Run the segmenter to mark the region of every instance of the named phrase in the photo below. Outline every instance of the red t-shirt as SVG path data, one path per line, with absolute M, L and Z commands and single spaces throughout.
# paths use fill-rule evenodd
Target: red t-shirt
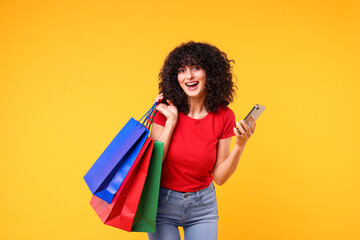
M 234 136 L 233 128 L 235 127 L 235 116 L 231 108 L 225 107 L 214 113 L 210 111 L 203 119 L 194 119 L 182 113 L 179 112 L 177 124 L 174 130 L 167 154 L 162 167 L 161 186 L 170 189 L 181 192 L 192 192 L 200 190 L 209 186 L 213 179 L 212 173 L 216 161 L 217 153 L 217 144 L 220 139 L 225 139 Z M 154 123 L 165 126 L 166 118 L 158 111 L 154 119 Z

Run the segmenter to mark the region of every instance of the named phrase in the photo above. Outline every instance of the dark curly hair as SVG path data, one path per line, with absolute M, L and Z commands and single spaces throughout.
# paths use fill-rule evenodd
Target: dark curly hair
M 220 106 L 220 108 L 226 107 L 232 102 L 236 87 L 232 80 L 233 75 L 231 63 L 235 63 L 235 60 L 229 60 L 226 54 L 213 45 L 206 43 L 197 42 L 189 41 L 191 42 L 184 43 L 174 49 L 166 58 L 163 66 L 159 74 L 159 91 L 164 94 L 164 99 L 170 99 L 181 113 L 188 114 L 189 110 L 189 105 L 187 96 L 179 84 L 177 77 L 179 68 L 185 66 L 200 66 L 206 71 L 206 80 L 205 89 L 206 95 L 204 104 L 207 111 L 216 112 Z

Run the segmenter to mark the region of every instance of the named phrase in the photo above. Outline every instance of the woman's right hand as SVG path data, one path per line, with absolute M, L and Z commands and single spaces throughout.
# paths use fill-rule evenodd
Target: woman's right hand
M 168 123 L 168 121 L 169 121 L 174 124 L 176 124 L 178 117 L 178 111 L 176 107 L 170 100 L 166 100 L 169 105 L 167 105 L 163 103 L 159 103 L 156 108 L 156 109 L 166 117 Z M 160 102 L 163 100 L 163 93 L 162 93 L 158 95 L 153 103 Z

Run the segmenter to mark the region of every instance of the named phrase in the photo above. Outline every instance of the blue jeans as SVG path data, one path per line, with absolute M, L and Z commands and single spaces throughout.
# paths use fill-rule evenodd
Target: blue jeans
M 218 211 L 215 190 L 213 183 L 212 183 L 206 188 L 195 192 L 183 193 L 160 187 L 158 209 L 156 224 L 156 233 L 148 233 L 149 240 L 179 240 L 180 236 L 178 228 L 179 226 L 183 227 L 185 240 L 216 240 L 218 231 Z

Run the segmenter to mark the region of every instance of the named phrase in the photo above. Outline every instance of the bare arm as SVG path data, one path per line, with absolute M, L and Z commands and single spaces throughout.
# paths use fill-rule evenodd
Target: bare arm
M 221 185 L 225 183 L 231 176 L 235 171 L 237 167 L 240 158 L 244 150 L 246 143 L 250 137 L 254 132 L 256 124 L 254 119 L 252 116 L 252 125 L 251 130 L 245 122 L 241 122 L 242 126 L 247 130 L 245 132 L 238 122 L 237 126 L 240 132 L 240 134 L 234 127 L 234 132 L 236 136 L 236 144 L 232 151 L 230 151 L 231 138 L 224 139 L 220 139 L 218 143 L 217 159 L 215 165 L 213 172 L 213 176 L 214 180 L 217 185 Z
M 167 118 L 166 122 L 165 127 L 155 123 L 154 122 L 151 130 L 150 137 L 155 140 L 160 141 L 164 143 L 164 149 L 163 160 L 165 159 L 171 140 L 173 132 L 175 128 L 177 121 L 178 113 L 177 109 L 173 104 L 171 101 L 167 100 L 167 101 L 169 105 L 168 105 L 161 103 L 155 108 Z M 156 98 L 155 102 L 160 102 L 163 98 L 162 94 L 161 94 Z
M 163 160 L 165 159 L 171 140 L 171 139 L 176 123 L 173 125 L 174 124 L 167 121 L 165 127 L 155 123 L 153 123 L 150 135 L 151 138 L 158 141 L 163 142 L 164 144 Z

